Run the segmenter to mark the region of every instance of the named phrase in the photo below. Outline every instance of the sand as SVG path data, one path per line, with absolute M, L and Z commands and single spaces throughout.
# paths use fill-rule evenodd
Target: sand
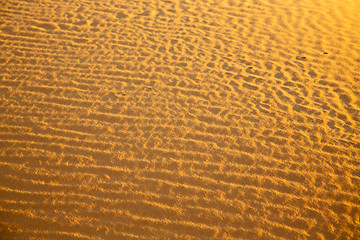
M 82 0 L 56 1 L 29 1 L 3 0 L 0 4 L 0 217 L 0 239 L 293 239 L 360 239 L 360 0 L 263 0 L 225 1 L 181 0 L 90 1 Z

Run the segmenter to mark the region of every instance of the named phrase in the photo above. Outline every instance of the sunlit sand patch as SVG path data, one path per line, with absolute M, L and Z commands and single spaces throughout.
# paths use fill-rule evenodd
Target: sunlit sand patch
M 0 2 L 0 132 L 0 239 L 360 239 L 360 31 L 359 20 L 360 2 L 355 0 L 285 1 L 281 0 L 211 1 L 178 0 L 154 1 L 147 0 L 129 1 L 9 1 Z

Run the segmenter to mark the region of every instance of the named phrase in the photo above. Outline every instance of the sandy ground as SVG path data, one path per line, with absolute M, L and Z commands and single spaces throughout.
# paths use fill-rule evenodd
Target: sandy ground
M 231 239 L 360 239 L 360 0 L 241 0 L 210 1 L 196 0 L 112 0 L 27 1 L 1 0 L 0 6 L 0 239 Z

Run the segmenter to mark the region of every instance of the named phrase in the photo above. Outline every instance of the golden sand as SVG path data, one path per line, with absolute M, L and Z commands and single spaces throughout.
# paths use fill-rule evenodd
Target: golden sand
M 0 130 L 0 239 L 282 239 L 360 239 L 360 1 L 356 0 L 217 0 L 176 0 L 92 1 L 80 0 L 58 1 L 29 1 L 3 0 L 0 4 Z

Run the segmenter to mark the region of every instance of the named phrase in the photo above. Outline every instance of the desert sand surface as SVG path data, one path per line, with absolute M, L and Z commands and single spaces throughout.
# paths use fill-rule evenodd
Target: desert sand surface
M 0 239 L 64 239 L 68 240 L 149 239 L 360 239 L 360 1 L 356 0 L 217 0 L 104 0 L 32 1 L 2 0 L 0 7 Z

